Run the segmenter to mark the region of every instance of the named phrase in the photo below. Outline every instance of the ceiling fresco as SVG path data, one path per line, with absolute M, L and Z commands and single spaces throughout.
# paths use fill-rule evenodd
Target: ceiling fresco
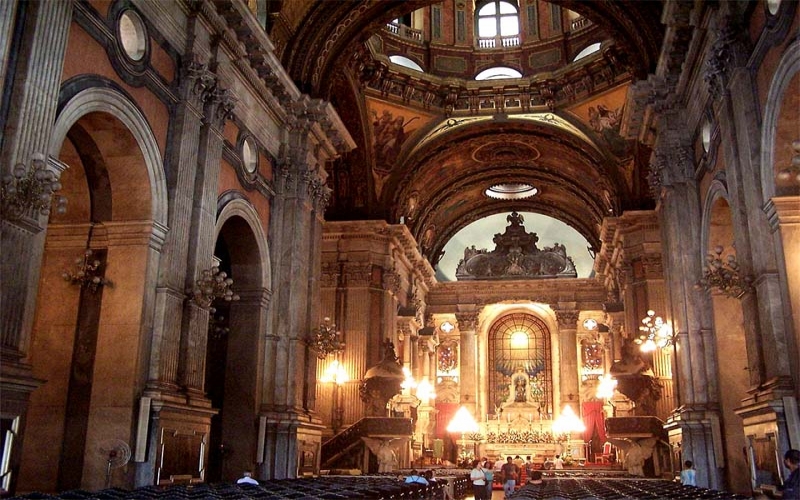
M 659 22 L 661 2 L 618 1 L 586 2 L 562 0 L 552 1 L 593 21 L 605 49 L 571 66 L 517 80 L 478 82 L 456 78 L 443 78 L 395 66 L 379 50 L 388 45 L 401 47 L 403 40 L 381 41 L 390 36 L 382 27 L 395 18 L 432 5 L 459 8 L 458 0 L 308 1 L 272 2 L 270 35 L 284 64 L 301 90 L 334 103 L 358 147 L 330 167 L 334 202 L 325 214 L 329 220 L 376 218 L 406 223 L 426 256 L 435 265 L 449 239 L 467 225 L 490 215 L 515 211 L 541 214 L 558 219 L 578 231 L 592 247 L 599 247 L 599 230 L 603 217 L 626 210 L 653 206 L 641 175 L 649 153 L 619 135 L 630 80 L 653 69 L 663 27 Z M 540 191 L 529 199 L 495 200 L 484 195 L 487 188 L 502 183 L 526 183 Z M 303 47 L 298 51 L 284 53 L 282 47 Z

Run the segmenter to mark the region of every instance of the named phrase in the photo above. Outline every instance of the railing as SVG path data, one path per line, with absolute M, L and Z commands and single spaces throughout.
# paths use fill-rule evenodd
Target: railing
M 508 36 L 482 37 L 476 39 L 477 48 L 482 49 L 487 49 L 504 48 L 502 49 L 512 48 L 520 46 L 520 35 L 510 35 Z
M 329 463 L 357 444 L 361 444 L 361 437 L 380 436 L 393 437 L 410 436 L 414 433 L 411 419 L 407 418 L 387 417 L 365 417 L 360 420 L 322 444 L 321 455 L 321 462 L 325 464 Z
M 420 43 L 422 43 L 423 39 L 423 34 L 421 30 L 414 29 L 405 25 L 400 25 L 392 23 L 388 23 L 385 28 L 388 32 L 394 35 L 402 38 Z
M 589 19 L 585 17 L 579 17 L 572 20 L 571 23 L 571 31 L 576 31 L 580 29 L 584 28 L 590 25 L 591 23 Z

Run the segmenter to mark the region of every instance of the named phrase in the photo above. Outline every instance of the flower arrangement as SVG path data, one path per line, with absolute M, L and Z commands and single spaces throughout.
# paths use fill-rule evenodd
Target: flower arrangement
M 547 431 L 524 431 L 510 430 L 506 432 L 489 432 L 486 437 L 486 441 L 490 443 L 513 444 L 524 444 L 547 443 L 552 444 L 568 442 L 571 436 L 567 433 L 554 433 Z

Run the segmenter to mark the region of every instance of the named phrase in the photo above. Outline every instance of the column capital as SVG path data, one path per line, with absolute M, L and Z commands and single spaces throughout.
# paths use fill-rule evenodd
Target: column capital
M 477 329 L 478 321 L 478 312 L 472 311 L 466 312 L 456 312 L 455 314 L 458 327 L 461 332 L 467 332 L 471 331 L 473 332 Z
M 207 92 L 206 103 L 204 113 L 206 123 L 219 132 L 224 128 L 225 122 L 231 115 L 236 104 L 237 100 L 229 90 L 221 87 L 218 79 L 216 79 L 216 85 Z
M 577 329 L 577 324 L 579 316 L 580 311 L 571 309 L 554 309 L 557 321 L 560 329 Z
M 727 86 L 735 69 L 740 66 L 744 66 L 747 62 L 747 41 L 745 37 L 747 30 L 731 15 L 718 18 L 718 25 L 713 31 L 717 36 L 709 51 L 709 55 L 705 65 L 703 78 L 709 87 L 709 92 L 714 100 L 719 99 L 725 94 Z

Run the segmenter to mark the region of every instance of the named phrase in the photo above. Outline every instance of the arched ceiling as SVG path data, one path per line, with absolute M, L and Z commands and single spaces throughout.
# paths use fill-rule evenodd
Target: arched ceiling
M 663 32 L 660 1 L 556 0 L 551 1 L 582 15 L 601 27 L 612 49 L 571 71 L 530 77 L 510 91 L 507 83 L 488 83 L 481 89 L 464 83 L 394 68 L 366 42 L 392 19 L 439 2 L 435 0 L 300 1 L 272 3 L 270 35 L 287 70 L 303 92 L 332 101 L 359 147 L 335 165 L 331 176 L 335 202 L 326 215 L 330 219 L 384 218 L 393 223 L 402 218 L 420 242 L 426 234 L 432 240 L 424 251 L 433 264 L 448 239 L 466 225 L 487 215 L 514 210 L 541 213 L 558 219 L 577 229 L 594 247 L 599 247 L 599 229 L 603 218 L 651 201 L 641 197 L 643 179 L 637 164 L 636 145 L 608 135 L 618 129 L 629 82 L 654 70 Z M 528 183 L 540 189 L 539 194 L 527 200 L 490 200 L 483 192 L 492 185 L 511 182 Z M 379 136 L 384 121 L 399 123 L 398 134 L 389 138 Z M 508 92 L 515 92 L 523 106 L 512 111 L 503 108 Z M 484 110 L 483 102 L 492 100 L 504 109 Z

